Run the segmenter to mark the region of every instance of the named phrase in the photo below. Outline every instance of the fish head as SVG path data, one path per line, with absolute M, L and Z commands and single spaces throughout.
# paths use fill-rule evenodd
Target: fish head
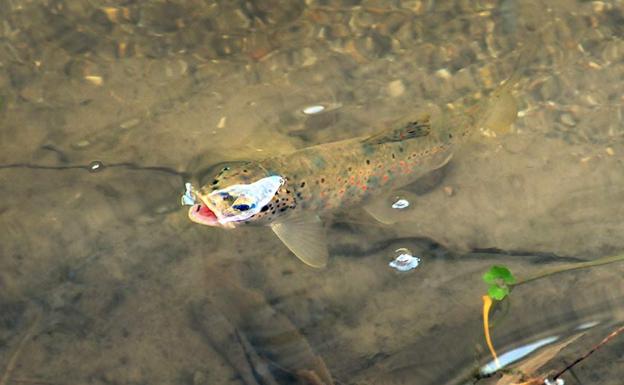
M 266 206 L 277 199 L 277 193 L 285 182 L 284 178 L 278 175 L 273 175 L 258 163 L 252 162 L 232 162 L 217 166 L 203 173 L 204 177 L 200 177 L 201 188 L 194 192 L 197 202 L 189 210 L 188 214 L 191 221 L 204 225 L 228 228 L 233 228 L 244 223 L 260 222 L 265 215 Z

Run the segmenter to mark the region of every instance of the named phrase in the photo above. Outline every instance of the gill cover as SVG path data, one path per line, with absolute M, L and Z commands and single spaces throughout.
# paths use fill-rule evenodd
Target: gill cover
M 219 224 L 226 229 L 236 227 L 236 222 L 253 221 L 252 217 L 260 212 L 262 208 L 273 200 L 286 183 L 286 178 L 270 173 L 258 162 L 235 161 L 219 164 L 199 171 L 196 176 L 202 186 L 196 194 L 214 213 Z M 276 235 L 295 256 L 309 266 L 317 268 L 325 267 L 328 259 L 328 253 L 325 232 L 322 222 L 316 213 L 298 212 L 292 212 L 275 219 L 268 224 Z
M 205 197 L 205 201 L 214 212 L 219 222 L 224 225 L 247 220 L 259 212 L 267 204 L 273 199 L 279 189 L 284 183 L 284 179 L 280 176 L 275 175 L 263 178 L 249 184 L 237 184 L 231 185 L 225 188 L 213 191 Z

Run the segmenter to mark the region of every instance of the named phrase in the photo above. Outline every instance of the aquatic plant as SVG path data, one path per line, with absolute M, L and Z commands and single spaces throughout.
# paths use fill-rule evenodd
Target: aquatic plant
M 488 271 L 483 274 L 482 279 L 488 286 L 487 295 L 482 295 L 483 305 L 482 311 L 484 334 L 487 345 L 498 369 L 502 368 L 501 367 L 489 333 L 490 326 L 489 317 L 489 313 L 494 301 L 502 301 L 509 296 L 514 287 L 557 274 L 574 270 L 589 268 L 616 262 L 624 261 L 624 254 L 620 255 L 610 256 L 597 259 L 592 261 L 577 263 L 572 263 L 557 267 L 544 269 L 534 274 L 522 279 L 517 279 L 507 266 L 492 266 Z M 552 382 L 543 376 L 528 376 L 529 380 L 516 385 L 520 385 L 563 384 L 563 380 L 559 377 L 574 366 L 585 359 L 618 335 L 624 332 L 624 326 L 616 329 L 601 341 L 598 345 L 594 346 L 591 350 L 557 373 L 552 378 Z
M 489 285 L 488 292 L 489 298 L 500 301 L 510 294 L 510 286 L 516 283 L 516 279 L 509 269 L 504 266 L 492 266 L 482 277 L 484 282 Z

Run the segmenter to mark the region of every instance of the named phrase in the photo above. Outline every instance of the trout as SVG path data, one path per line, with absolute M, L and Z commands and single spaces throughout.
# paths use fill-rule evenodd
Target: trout
M 190 220 L 199 224 L 229 229 L 244 225 L 269 226 L 281 241 L 302 261 L 310 266 L 320 268 L 327 264 L 328 252 L 323 223 L 323 219 L 336 210 L 365 205 L 370 199 L 408 185 L 425 175 L 445 165 L 450 159 L 455 148 L 481 130 L 505 131 L 515 120 L 517 114 L 516 103 L 511 95 L 509 82 L 502 85 L 487 98 L 473 106 L 433 120 L 426 116 L 405 120 L 378 134 L 317 145 L 286 154 L 255 161 L 231 162 L 217 169 L 206 183 L 193 193 L 193 203 L 188 212 Z

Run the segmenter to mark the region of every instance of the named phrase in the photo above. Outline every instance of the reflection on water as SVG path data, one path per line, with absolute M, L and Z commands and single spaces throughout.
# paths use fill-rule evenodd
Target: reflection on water
M 480 369 L 480 373 L 486 375 L 491 374 L 527 356 L 542 347 L 550 344 L 558 340 L 559 336 L 550 336 L 552 337 L 547 337 L 526 345 L 514 349 L 501 355 L 498 359 L 498 364 L 493 359 Z
M 624 8 L 619 1 L 499 1 L 156 1 L 119 3 L 75 0 L 38 2 L 11 0 L 0 2 L 0 240 L 0 385 L 23 383 L 338 384 L 416 384 L 498 383 L 498 376 L 476 380 L 475 373 L 491 359 L 482 335 L 481 298 L 486 289 L 480 277 L 492 264 L 506 265 L 520 277 L 549 268 L 624 251 L 624 181 L 621 171 L 623 146 Z M 191 224 L 179 203 L 187 177 L 225 160 L 256 159 L 316 144 L 369 134 L 413 112 L 443 113 L 485 96 L 516 70 L 521 76 L 514 92 L 520 107 L 513 134 L 464 145 L 447 166 L 400 196 L 410 202 L 393 225 L 380 223 L 358 208 L 336 213 L 329 228 L 330 265 L 321 272 L 304 267 L 263 227 L 221 231 Z M 618 263 L 544 278 L 513 290 L 508 309 L 494 308 L 492 338 L 500 353 L 517 351 L 550 337 L 572 335 L 577 325 L 600 322 L 557 352 L 539 371 L 558 370 L 581 355 L 624 320 L 622 266 Z M 620 384 L 622 342 L 615 339 L 575 368 L 565 383 Z M 422 260 L 419 268 L 400 274 L 388 266 L 399 248 L 409 249 Z M 562 338 L 512 364 L 517 366 L 567 339 Z M 538 46 L 533 58 L 518 60 L 519 49 Z

